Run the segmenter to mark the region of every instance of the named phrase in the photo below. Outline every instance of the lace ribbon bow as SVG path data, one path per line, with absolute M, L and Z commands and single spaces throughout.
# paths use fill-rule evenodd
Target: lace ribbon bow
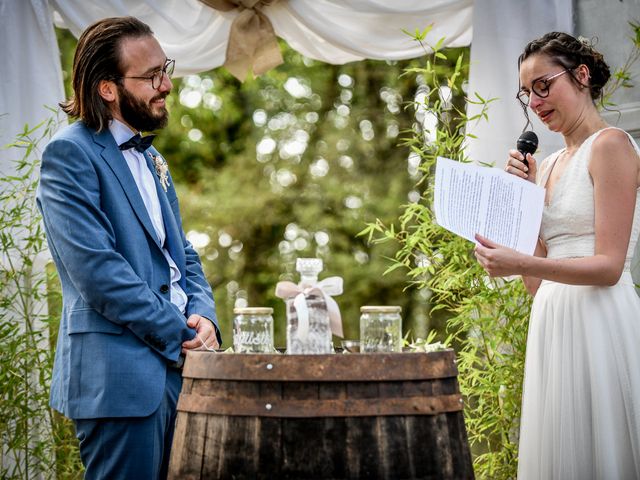
M 313 293 L 318 293 L 322 295 L 327 306 L 329 316 L 331 332 L 336 336 L 343 337 L 343 331 L 340 310 L 335 300 L 330 297 L 343 294 L 343 278 L 335 276 L 326 278 L 314 285 L 307 287 L 301 287 L 293 282 L 287 281 L 278 282 L 275 293 L 277 297 L 287 300 L 294 297 L 293 304 L 298 316 L 298 334 L 302 339 L 307 337 L 309 326 L 309 313 L 306 301 L 306 297 Z

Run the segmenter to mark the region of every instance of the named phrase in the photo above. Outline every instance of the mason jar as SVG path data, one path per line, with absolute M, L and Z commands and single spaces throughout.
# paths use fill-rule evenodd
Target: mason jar
M 366 353 L 385 352 L 402 352 L 402 321 L 400 313 L 401 311 L 401 306 L 362 306 L 360 320 L 360 352 Z
M 271 353 L 275 352 L 274 345 L 273 309 L 264 307 L 245 307 L 234 309 L 233 336 L 233 348 L 235 353 Z

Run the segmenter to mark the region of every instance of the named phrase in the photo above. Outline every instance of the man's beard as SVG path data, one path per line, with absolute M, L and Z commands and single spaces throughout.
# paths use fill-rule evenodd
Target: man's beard
M 120 113 L 125 122 L 135 129 L 146 132 L 164 128 L 168 122 L 168 113 L 165 106 L 158 115 L 154 114 L 150 106 L 137 98 L 122 86 L 118 85 L 119 103 Z M 160 93 L 151 99 L 151 102 L 161 98 L 166 98 L 168 92 Z

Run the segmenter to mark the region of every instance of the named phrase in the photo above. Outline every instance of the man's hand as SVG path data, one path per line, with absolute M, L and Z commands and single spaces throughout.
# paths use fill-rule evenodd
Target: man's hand
M 212 321 L 205 317 L 195 314 L 191 314 L 187 321 L 188 326 L 195 329 L 196 333 L 195 337 L 191 340 L 183 342 L 182 347 L 182 353 L 186 354 L 186 350 L 214 350 L 219 348 L 215 327 Z

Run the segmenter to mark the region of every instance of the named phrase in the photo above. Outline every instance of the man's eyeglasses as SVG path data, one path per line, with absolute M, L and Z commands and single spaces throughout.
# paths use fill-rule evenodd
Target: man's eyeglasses
M 171 59 L 167 59 L 162 69 L 156 71 L 152 74 L 147 76 L 122 76 L 119 78 L 139 79 L 150 80 L 153 89 L 158 90 L 162 83 L 165 74 L 169 78 L 171 78 L 173 74 L 175 66 L 175 60 Z
M 546 98 L 549 94 L 550 85 L 552 84 L 553 80 L 559 77 L 565 73 L 571 71 L 567 69 L 546 78 L 540 78 L 535 80 L 532 84 L 531 89 L 538 97 L 542 98 Z M 525 90 L 521 90 L 515 95 L 525 109 L 529 105 L 530 97 L 530 92 Z

